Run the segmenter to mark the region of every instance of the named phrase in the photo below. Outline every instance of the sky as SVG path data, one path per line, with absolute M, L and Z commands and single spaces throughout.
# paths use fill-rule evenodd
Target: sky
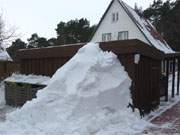
M 16 29 L 17 37 L 21 38 L 21 39 L 25 40 L 31 36 L 31 34 L 36 33 L 40 36 L 48 38 L 55 37 L 56 37 L 56 33 L 55 29 L 60 21 L 62 21 L 66 22 L 72 19 L 75 19 L 86 18 L 90 21 L 91 25 L 96 24 L 97 24 L 108 6 L 111 1 L 112 0 L 0 0 L 0 11 L 3 16 L 4 21 L 7 29 L 14 28 Z M 154 0 L 123 0 L 132 7 L 134 7 L 135 2 L 136 4 L 144 9 L 148 7 L 153 1 Z

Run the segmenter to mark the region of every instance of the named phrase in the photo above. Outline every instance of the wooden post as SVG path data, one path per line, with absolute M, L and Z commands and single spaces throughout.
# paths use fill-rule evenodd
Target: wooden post
M 172 72 L 172 98 L 174 98 L 175 94 L 175 58 L 173 58 L 173 62 L 172 65 L 173 63 Z
M 163 60 L 163 61 L 163 72 L 164 74 L 166 72 L 165 67 L 166 69 L 165 60 Z
M 178 58 L 178 64 L 177 77 L 177 95 L 179 95 L 179 90 L 180 78 L 180 58 Z
M 167 58 L 166 63 L 166 86 L 165 97 L 165 101 L 168 101 L 168 87 L 169 73 L 169 60 Z

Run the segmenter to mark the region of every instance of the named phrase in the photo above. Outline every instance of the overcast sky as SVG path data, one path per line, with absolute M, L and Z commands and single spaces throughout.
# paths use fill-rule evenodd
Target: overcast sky
M 55 28 L 60 21 L 68 21 L 72 19 L 85 17 L 86 18 L 90 21 L 91 25 L 93 24 L 97 24 L 107 7 L 111 0 L 0 0 L 0 8 L 2 13 L 3 11 L 3 17 L 6 23 L 7 28 L 8 27 L 16 27 L 17 29 L 17 33 L 20 34 L 22 39 L 25 40 L 33 33 L 38 33 L 39 36 L 42 36 L 48 38 L 57 36 L 56 35 Z M 153 0 L 124 0 L 126 3 L 133 7 L 134 7 L 135 2 L 136 3 L 144 8 L 148 7 L 149 5 Z

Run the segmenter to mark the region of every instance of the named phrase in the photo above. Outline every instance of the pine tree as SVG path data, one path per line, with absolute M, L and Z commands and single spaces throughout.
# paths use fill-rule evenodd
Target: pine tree
M 30 38 L 28 40 L 28 48 L 37 48 L 50 46 L 50 45 L 46 38 L 42 37 L 39 37 L 38 34 L 34 33 L 35 34 L 32 34 Z
M 91 35 L 95 28 L 95 26 L 90 27 L 90 24 L 88 20 L 83 18 L 79 20 L 78 19 L 74 20 L 71 20 L 66 23 L 64 22 L 60 22 L 57 26 L 56 30 L 57 34 L 57 44 L 61 45 L 62 44 L 70 44 L 74 43 L 87 42 L 89 39 Z
M 16 39 L 13 43 L 12 41 L 12 45 L 8 48 L 7 49 L 8 54 L 10 55 L 13 60 L 17 60 L 17 53 L 19 49 L 23 49 L 26 48 L 26 43 L 20 39 Z

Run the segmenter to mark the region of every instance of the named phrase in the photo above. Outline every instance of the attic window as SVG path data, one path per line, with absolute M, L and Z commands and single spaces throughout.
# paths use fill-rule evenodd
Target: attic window
M 128 31 L 120 31 L 122 32 L 118 32 L 118 40 L 125 40 L 129 38 L 129 34 Z
M 119 16 L 118 11 L 117 13 L 113 13 L 112 16 L 112 22 L 117 22 L 119 20 Z
M 111 41 L 111 33 L 105 33 L 103 34 L 102 35 L 102 42 Z

